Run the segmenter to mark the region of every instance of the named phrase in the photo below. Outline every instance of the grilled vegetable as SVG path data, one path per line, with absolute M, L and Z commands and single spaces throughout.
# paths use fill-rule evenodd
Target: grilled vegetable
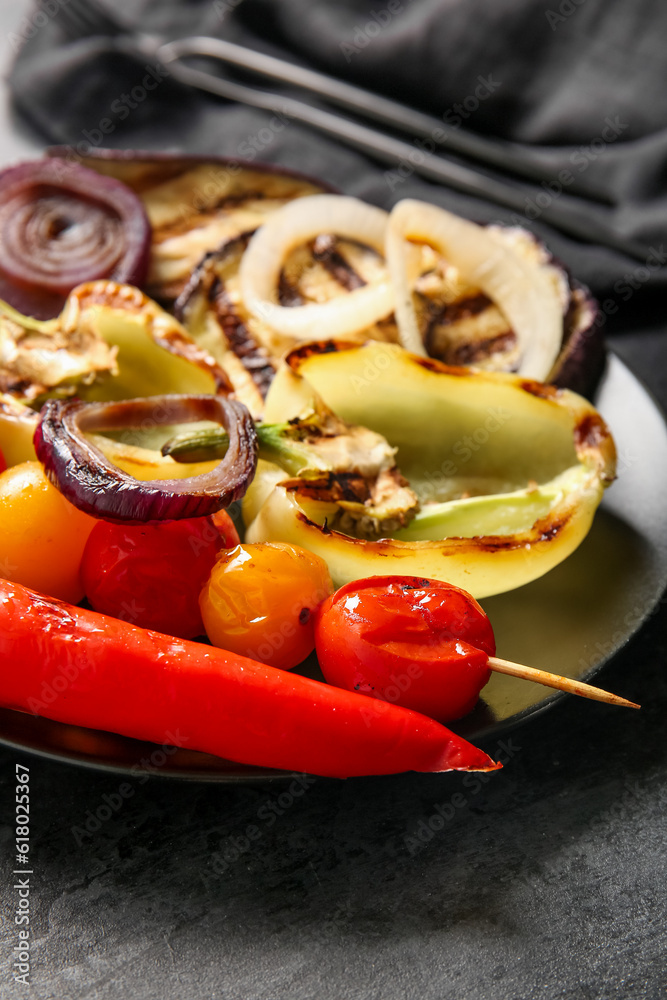
M 526 259 L 502 238 L 497 227 L 481 227 L 433 205 L 408 199 L 397 204 L 389 218 L 385 253 L 396 296 L 396 311 L 401 345 L 417 353 L 426 354 L 412 300 L 412 283 L 409 272 L 410 240 L 428 243 L 443 255 L 444 259 L 455 266 L 464 280 L 475 284 L 496 303 L 514 331 L 518 352 L 516 370 L 522 375 L 541 380 L 548 378 L 560 350 L 563 331 L 562 317 L 568 300 L 567 289 L 561 272 L 546 263 Z
M 292 201 L 327 189 L 326 185 L 269 167 L 250 167 L 231 161 L 153 154 L 97 150 L 82 162 L 106 176 L 116 177 L 135 190 L 144 203 L 154 231 L 148 292 L 170 307 L 177 297 L 176 311 L 193 335 L 223 366 L 238 395 L 257 418 L 277 360 L 296 342 L 267 325 L 267 316 L 252 315 L 238 288 L 238 270 L 245 246 L 254 231 Z M 427 244 L 413 248 L 413 303 L 419 335 L 427 354 L 449 364 L 475 365 L 489 370 L 514 371 L 520 366 L 522 333 L 476 282 Z M 603 370 L 604 356 L 602 316 L 587 290 L 573 282 L 547 249 L 525 229 L 492 226 L 482 227 L 485 238 L 519 257 L 522 266 L 553 289 L 561 301 L 562 330 L 558 357 L 544 379 L 590 396 Z M 286 253 L 274 288 L 276 300 L 282 307 L 324 303 L 388 279 L 382 254 L 366 244 L 361 229 L 356 241 L 337 237 L 334 222 L 328 221 L 316 236 Z M 350 337 L 399 342 L 399 331 L 391 314 Z M 312 338 L 321 339 L 323 330 L 313 329 Z M 210 276 L 222 277 L 222 289 Z
M 493 670 L 605 703 L 638 709 L 639 704 L 582 682 L 496 657 L 494 633 L 487 616 L 470 594 L 445 582 L 403 576 L 373 577 L 343 586 L 319 608 L 316 625 L 316 649 L 322 672 L 329 683 L 422 712 L 442 723 L 463 717 L 473 709 Z
M 300 396 L 300 416 L 282 424 L 256 424 L 261 473 L 250 486 L 245 513 L 246 523 L 250 522 L 277 480 L 307 508 L 312 500 L 320 512 L 326 504 L 327 526 L 350 532 L 360 537 L 375 538 L 406 526 L 418 510 L 418 499 L 396 466 L 396 449 L 389 446 L 385 438 L 366 427 L 347 424 L 331 411 L 304 380 L 293 378 L 292 391 Z M 220 428 L 177 437 L 163 446 L 163 453 L 185 462 L 202 461 L 223 457 L 228 445 L 228 436 Z M 281 380 L 284 386 L 290 374 L 284 373 Z
M 115 376 L 97 380 L 78 394 L 88 400 L 112 400 L 169 393 L 213 393 L 230 388 L 224 374 L 211 356 L 194 344 L 177 320 L 136 288 L 111 282 L 94 282 L 79 287 L 71 293 L 61 318 L 62 323 L 71 329 L 92 331 L 106 343 L 116 349 L 118 371 Z
M 218 462 L 210 461 L 193 464 L 181 464 L 157 451 L 101 435 L 90 434 L 86 437 L 116 466 L 140 481 L 185 478 L 211 471 Z M 9 467 L 28 461 L 34 461 L 36 457 L 33 440 L 39 421 L 39 414 L 9 396 L 0 394 L 0 447 Z
M 43 322 L 22 315 L 7 303 L 0 301 L 0 391 L 28 403 L 50 394 L 67 395 L 88 384 L 104 373 L 117 374 L 116 348 L 107 344 L 94 329 L 73 323 L 62 317 Z
M 315 647 L 314 620 L 317 608 L 333 591 L 326 563 L 310 552 L 284 543 L 270 542 L 256 545 L 239 545 L 220 553 L 200 594 L 199 603 L 207 636 L 213 645 L 281 669 L 291 669 L 301 663 Z
M 226 243 L 221 250 L 209 253 L 195 270 L 174 307 L 175 314 L 195 342 L 216 360 L 227 376 L 237 399 L 243 401 L 255 418 L 259 418 L 263 411 L 264 399 L 275 374 L 277 357 L 290 345 L 259 320 L 249 315 L 240 298 L 238 287 L 238 273 L 240 261 L 248 242 L 248 236 L 240 236 Z
M 363 540 L 330 527 L 331 502 L 284 483 L 271 467 L 261 466 L 246 500 L 247 541 L 283 540 L 309 548 L 327 560 L 335 585 L 375 574 L 397 573 L 446 580 L 479 597 L 510 590 L 542 575 L 569 555 L 585 537 L 605 487 L 615 478 L 615 449 L 608 429 L 593 407 L 575 394 L 508 374 L 472 373 L 411 355 L 394 346 L 371 343 L 364 346 L 325 343 L 305 346 L 287 356 L 286 375 L 278 374 L 267 399 L 266 420 L 284 421 L 301 415 L 304 393 L 294 390 L 294 374 L 303 377 L 346 422 L 364 425 L 383 436 L 397 451 L 397 462 L 422 505 L 408 526 L 379 541 Z
M 0 303 L 0 390 L 23 403 L 41 402 L 45 397 L 77 395 L 88 400 L 120 399 L 171 392 L 213 393 L 230 388 L 225 374 L 212 357 L 195 344 L 176 320 L 136 288 L 109 281 L 99 281 L 79 286 L 71 292 L 59 317 L 41 322 L 22 316 L 4 303 Z
M 35 460 L 33 437 L 38 421 L 38 414 L 33 410 L 10 395 L 0 393 L 0 447 L 8 468 L 23 462 Z
M 81 566 L 81 577 L 86 597 L 94 610 L 125 620 L 142 627 L 189 639 L 204 635 L 204 627 L 199 607 L 199 594 L 210 574 L 221 547 L 238 545 L 239 539 L 230 517 L 223 510 L 213 516 L 137 525 L 117 524 L 99 520 L 95 522 L 84 551 Z
M 298 341 L 357 334 L 391 313 L 394 303 L 394 292 L 389 277 L 385 275 L 377 282 L 350 290 L 348 295 L 336 297 L 331 301 L 285 306 L 275 301 L 275 293 L 284 261 L 289 253 L 307 241 L 331 230 L 350 239 L 363 241 L 380 254 L 384 251 L 388 217 L 386 213 L 357 199 L 333 195 L 318 195 L 286 205 L 267 220 L 252 238 L 241 263 L 240 280 L 242 298 L 248 310 L 279 332 Z
M 71 161 L 47 160 L 23 163 L 0 172 L 0 295 L 25 313 L 41 319 L 52 317 L 59 313 L 70 290 L 82 282 L 109 277 L 122 282 L 143 283 L 147 272 L 151 229 L 141 201 L 126 185 L 112 178 L 105 178 Z
M 84 591 L 80 576 L 80 563 L 85 544 L 96 522 L 70 504 L 49 482 L 40 464 L 35 461 L 27 461 L 11 468 L 0 474 L 0 577 L 34 587 L 54 597 L 75 602 L 83 599 Z
M 475 285 L 465 280 L 458 270 L 429 248 L 421 250 L 426 259 L 414 286 L 413 302 L 427 354 L 450 365 L 473 365 L 484 370 L 515 371 L 520 364 L 519 345 L 515 329 L 497 305 Z M 545 381 L 590 397 L 602 374 L 605 356 L 602 315 L 589 291 L 571 278 L 540 241 L 530 233 L 518 227 L 487 226 L 486 231 L 504 247 L 512 250 L 526 265 L 539 268 L 561 299 L 562 317 L 561 345 L 556 360 L 544 376 Z
M 104 403 L 83 403 L 79 400 L 49 401 L 43 406 L 34 438 L 35 450 L 50 480 L 71 503 L 88 514 L 121 522 L 138 523 L 150 521 L 177 520 L 214 514 L 242 497 L 254 475 L 256 464 L 256 437 L 253 423 L 245 407 L 239 402 L 212 395 L 170 395 Z M 230 443 L 225 455 L 213 469 L 202 474 L 172 480 L 140 481 L 114 465 L 85 433 L 131 428 L 147 423 L 159 427 L 194 420 L 219 421 L 228 432 Z
M 465 591 L 444 582 L 404 576 L 376 577 L 353 582 L 341 588 L 320 607 L 316 622 L 316 646 L 319 664 L 326 680 L 339 687 L 386 700 L 423 713 L 443 723 L 460 718 L 472 711 L 491 674 L 487 659 L 495 654 L 495 640 L 490 621 L 478 603 Z
M 274 166 L 251 166 L 232 159 L 162 153 L 152 154 L 129 151 L 95 150 L 80 163 L 104 176 L 118 179 L 137 192 L 143 203 L 152 228 L 151 258 L 146 290 L 150 296 L 168 304 L 174 301 L 185 287 L 192 271 L 206 253 L 245 233 L 251 233 L 274 211 L 292 199 L 329 189 L 328 185 Z M 69 149 L 54 147 L 49 154 L 54 157 L 68 157 Z

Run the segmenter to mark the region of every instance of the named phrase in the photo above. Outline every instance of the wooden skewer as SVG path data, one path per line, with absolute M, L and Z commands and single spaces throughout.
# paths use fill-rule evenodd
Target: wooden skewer
M 639 709 L 641 706 L 604 690 L 587 684 L 580 681 L 495 657 L 488 657 L 488 667 L 495 671 L 539 683 L 553 688 L 610 704 Z

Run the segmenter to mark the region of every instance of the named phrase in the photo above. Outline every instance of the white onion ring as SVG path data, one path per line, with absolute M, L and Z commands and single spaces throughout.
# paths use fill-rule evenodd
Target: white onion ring
M 240 270 L 240 287 L 242 299 L 247 309 L 277 332 L 299 340 L 324 339 L 356 333 L 390 314 L 394 306 L 394 295 L 391 283 L 388 279 L 362 287 L 325 303 L 283 308 L 276 300 L 276 290 L 282 265 L 289 252 L 298 246 L 324 233 L 331 233 L 366 244 L 383 255 L 388 214 L 380 209 L 366 204 L 354 198 L 334 195 L 316 195 L 298 199 L 277 210 L 254 234 L 242 259 Z
M 396 296 L 395 312 L 402 346 L 413 353 L 426 354 L 418 326 L 412 298 L 412 289 L 408 271 L 409 238 L 432 246 L 472 284 L 493 300 L 502 312 L 516 335 L 521 356 L 519 374 L 540 381 L 546 380 L 560 351 L 563 333 L 562 304 L 555 288 L 538 264 L 523 259 L 482 227 L 435 206 L 415 200 L 406 199 L 399 202 L 391 213 L 387 230 L 386 257 Z

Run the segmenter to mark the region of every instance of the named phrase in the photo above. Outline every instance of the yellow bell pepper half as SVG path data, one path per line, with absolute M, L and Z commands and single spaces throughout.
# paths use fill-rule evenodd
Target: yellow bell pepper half
M 513 375 L 471 371 L 412 355 L 393 345 L 377 343 L 359 344 L 308 344 L 290 353 L 272 385 L 266 402 L 265 421 L 280 423 L 300 416 L 312 389 L 347 423 L 363 425 L 384 436 L 397 451 L 397 464 L 420 500 L 420 509 L 407 527 L 376 541 L 362 540 L 329 528 L 333 505 L 301 489 L 274 464 L 262 462 L 244 504 L 247 542 L 278 540 L 303 546 L 327 560 L 335 585 L 372 575 L 398 574 L 429 577 L 452 582 L 479 598 L 511 590 L 537 578 L 565 559 L 585 538 L 605 488 L 615 477 L 616 452 L 611 434 L 597 411 L 579 395 Z
M 0 301 L 0 348 L 4 342 L 13 364 L 0 364 L 0 447 L 9 465 L 35 458 L 32 439 L 37 420 L 35 411 L 45 398 L 75 395 L 86 401 L 106 401 L 172 393 L 205 394 L 228 391 L 231 387 L 225 375 L 214 359 L 194 343 L 177 320 L 135 287 L 104 280 L 79 285 L 71 292 L 59 317 L 42 322 L 23 316 Z M 163 432 L 159 429 L 154 433 L 132 431 L 120 438 L 148 449 L 148 459 L 117 455 L 140 471 L 150 466 L 166 470 L 154 478 L 167 478 L 170 469 L 176 478 L 187 474 L 172 461 L 165 461 L 154 449 L 162 442 Z M 105 454 L 112 445 L 104 446 Z

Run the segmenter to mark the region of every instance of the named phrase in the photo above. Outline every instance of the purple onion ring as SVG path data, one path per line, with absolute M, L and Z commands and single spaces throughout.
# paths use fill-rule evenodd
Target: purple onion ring
M 141 285 L 145 280 L 149 263 L 151 228 L 141 199 L 122 182 L 84 167 L 61 160 L 48 159 L 24 163 L 0 172 L 0 271 L 5 289 L 14 289 L 22 301 L 27 295 L 62 298 L 79 283 L 106 277 L 122 283 Z
M 50 400 L 44 405 L 34 437 L 35 451 L 49 479 L 74 506 L 93 516 L 123 523 L 173 520 L 211 515 L 243 497 L 255 473 L 257 458 L 257 440 L 253 420 L 243 403 L 211 395 L 166 395 L 115 402 L 85 403 L 78 400 Z M 146 420 L 153 426 L 195 421 L 210 420 L 220 423 L 229 434 L 229 447 L 222 461 L 208 473 L 183 479 L 139 481 L 114 465 L 85 436 L 85 432 L 101 432 L 139 426 Z

